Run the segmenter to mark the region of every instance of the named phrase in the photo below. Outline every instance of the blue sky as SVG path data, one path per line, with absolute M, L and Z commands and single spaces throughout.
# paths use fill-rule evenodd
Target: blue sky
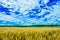
M 21 26 L 26 25 L 57 25 L 55 24 L 60 25 L 60 15 L 59 17 L 60 14 L 60 10 L 59 12 L 60 8 L 60 1 L 58 0 L 0 0 L 0 25 L 19 25 L 19 26 L 23 25 Z

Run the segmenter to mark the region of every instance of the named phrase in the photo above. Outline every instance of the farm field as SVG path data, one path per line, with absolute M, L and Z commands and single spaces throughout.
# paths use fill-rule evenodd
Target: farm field
M 58 27 L 0 27 L 0 40 L 60 40 L 60 28 Z

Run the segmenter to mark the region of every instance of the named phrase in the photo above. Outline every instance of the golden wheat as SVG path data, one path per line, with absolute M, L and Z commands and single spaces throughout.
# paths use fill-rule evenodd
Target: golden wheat
M 60 28 L 17 28 L 11 27 L 13 28 L 10 27 L 6 28 L 0 27 L 0 40 L 60 40 Z

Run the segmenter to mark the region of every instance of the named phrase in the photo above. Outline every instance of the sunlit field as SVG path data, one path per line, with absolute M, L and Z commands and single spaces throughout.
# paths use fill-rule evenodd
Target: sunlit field
M 0 40 L 60 40 L 60 0 L 0 0 Z M 55 25 L 57 26 L 54 26 Z
M 0 40 L 60 40 L 60 28 L 56 27 L 57 28 L 53 27 L 52 28 L 50 27 L 0 27 Z

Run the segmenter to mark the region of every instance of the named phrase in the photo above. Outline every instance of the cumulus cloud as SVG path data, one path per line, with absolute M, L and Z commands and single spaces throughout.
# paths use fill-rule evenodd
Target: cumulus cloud
M 22 26 L 25 25 L 56 25 L 58 23 L 59 24 L 59 22 L 58 22 L 59 20 L 57 22 L 56 20 L 60 18 L 59 16 L 60 14 L 59 9 L 60 11 L 60 7 L 59 3 L 60 5 L 59 0 L 58 1 L 54 0 L 56 1 L 51 0 L 53 1 L 49 0 L 0 0 L 0 18 L 1 16 L 0 20 L 4 20 L 3 21 L 2 25 L 3 23 L 5 25 L 7 21 L 9 21 L 7 25 L 11 23 L 9 22 L 11 22 L 15 23 L 11 25 L 17 24 L 16 25 L 18 24 L 19 26 L 22 25 Z M 52 3 L 51 4 L 51 2 L 52 2 Z M 54 3 L 55 3 L 55 4 L 54 5 Z M 1 24 L 2 23 L 0 23 L 0 24 Z

